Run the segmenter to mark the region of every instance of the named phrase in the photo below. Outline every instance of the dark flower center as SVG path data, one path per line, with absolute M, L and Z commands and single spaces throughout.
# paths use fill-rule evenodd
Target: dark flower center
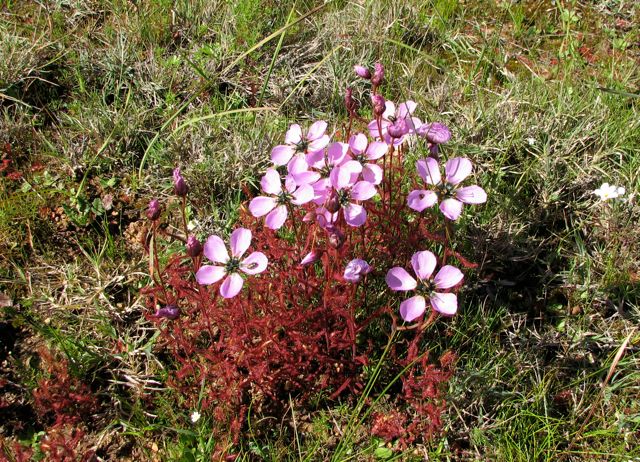
M 239 259 L 235 257 L 231 257 L 227 262 L 225 265 L 225 270 L 227 274 L 229 274 L 237 272 L 240 268 L 240 261 Z
M 308 140 L 302 139 L 301 141 L 296 144 L 296 152 L 301 153 L 302 153 L 306 152 L 310 143 Z
M 337 191 L 337 196 L 338 202 L 341 207 L 344 207 L 350 203 L 350 191 L 348 190 L 342 189 Z

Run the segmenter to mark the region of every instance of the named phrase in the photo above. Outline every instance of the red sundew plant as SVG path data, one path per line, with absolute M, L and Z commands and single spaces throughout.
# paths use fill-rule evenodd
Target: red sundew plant
M 151 222 L 150 266 L 153 285 L 146 289 L 150 314 L 161 330 L 162 343 L 174 358 L 176 368 L 168 382 L 183 394 L 188 407 L 213 416 L 237 441 L 247 412 L 276 413 L 288 407 L 291 394 L 303 405 L 319 397 L 372 396 L 376 380 L 387 380 L 386 391 L 399 378 L 392 401 L 407 417 L 394 419 L 392 432 L 377 418 L 376 425 L 381 434 L 396 435 L 405 445 L 438 432 L 443 403 L 440 385 L 451 377 L 454 354 L 448 353 L 435 364 L 423 348 L 425 329 L 442 315 L 454 316 L 459 308 L 456 294 L 465 276 L 458 267 L 475 267 L 452 248 L 453 220 L 462 215 L 462 203 L 475 204 L 486 201 L 486 194 L 479 186 L 457 187 L 471 172 L 472 162 L 461 157 L 447 160 L 443 182 L 437 162 L 443 153 L 438 146 L 450 139 L 450 130 L 441 123 L 421 123 L 415 102 L 391 103 L 379 93 L 385 70 L 377 63 L 373 72 L 357 65 L 355 74 L 371 83 L 373 121 L 362 118 L 348 88 L 345 101 L 349 115 L 348 128 L 327 135 L 328 123 L 316 120 L 304 135 L 301 126 L 294 123 L 270 155 L 274 164 L 262 176 L 261 191 L 242 208 L 239 223 L 229 240 L 210 235 L 204 245 L 188 232 L 185 211 L 188 187 L 178 168 L 174 173 L 174 185 L 181 207 L 184 254 L 171 256 L 165 267 L 159 266 L 158 243 L 163 234 L 163 208 L 157 200 L 151 201 L 147 214 Z M 429 155 L 406 169 L 410 146 Z M 412 298 L 402 301 L 394 291 L 414 291 Z M 440 201 L 443 215 L 426 210 Z M 421 185 L 416 176 L 432 188 L 407 190 Z M 414 178 L 410 186 L 404 179 Z

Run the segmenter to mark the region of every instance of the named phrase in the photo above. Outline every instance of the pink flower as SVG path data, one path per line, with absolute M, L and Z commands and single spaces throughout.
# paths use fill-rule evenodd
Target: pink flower
M 223 264 L 223 266 L 209 265 L 202 266 L 196 274 L 196 279 L 199 284 L 206 285 L 216 283 L 226 276 L 220 287 L 220 294 L 225 298 L 232 298 L 239 293 L 243 285 L 244 281 L 239 271 L 252 275 L 259 274 L 267 268 L 268 258 L 262 252 L 253 252 L 246 259 L 240 260 L 252 242 L 252 235 L 250 230 L 243 228 L 237 228 L 231 235 L 230 241 L 231 251 L 231 257 L 229 256 L 225 244 L 219 236 L 213 235 L 208 238 L 204 246 L 204 255 L 213 262 Z
M 386 276 L 386 282 L 393 291 L 407 291 L 416 290 L 423 295 L 416 295 L 402 302 L 400 306 L 400 314 L 405 321 L 410 322 L 418 318 L 425 312 L 426 306 L 425 295 L 429 298 L 432 308 L 443 315 L 452 316 L 457 313 L 457 296 L 452 293 L 445 293 L 439 292 L 453 287 L 462 281 L 463 275 L 460 270 L 450 265 L 443 266 L 433 278 L 431 278 L 436 266 L 437 261 L 435 255 L 429 251 L 415 252 L 411 259 L 411 263 L 418 280 L 414 279 L 406 270 L 400 267 L 395 267 L 389 270 Z
M 344 163 L 350 167 L 354 172 L 361 173 L 364 180 L 376 185 L 380 184 L 383 178 L 383 171 L 380 166 L 372 162 L 382 157 L 386 154 L 388 147 L 386 143 L 377 141 L 369 143 L 367 138 L 364 134 L 360 133 L 351 137 L 349 141 L 349 147 L 354 159 Z
M 322 255 L 322 251 L 313 250 L 310 252 L 300 261 L 299 266 L 302 267 L 310 265 L 318 261 Z
M 417 118 L 411 116 L 418 105 L 413 101 L 410 100 L 400 104 L 396 107 L 394 103 L 390 101 L 385 101 L 385 109 L 382 114 L 380 123 L 381 133 L 379 129 L 377 120 L 371 121 L 368 125 L 370 135 L 375 139 L 379 139 L 383 140 L 388 144 L 392 143 L 397 146 L 403 142 L 405 138 L 404 134 L 411 134 L 415 133 L 415 128 L 421 126 L 422 122 Z M 390 126 L 393 126 L 392 131 L 396 130 L 393 135 L 397 135 L 403 132 L 401 136 L 392 138 L 388 132 Z M 397 120 L 402 120 L 407 124 L 397 124 Z
M 372 269 L 370 265 L 364 260 L 360 259 L 354 259 L 348 263 L 346 267 L 343 275 L 344 279 L 350 282 L 356 283 L 360 281 L 364 275 L 368 274 Z
M 312 185 L 314 190 L 314 203 L 321 205 L 326 201 L 331 190 L 331 183 L 329 177 L 331 172 L 335 167 L 340 166 L 352 158 L 347 154 L 349 146 L 345 143 L 335 142 L 329 145 L 327 149 L 314 153 L 307 154 L 307 162 L 318 172 L 313 172 L 318 175 L 317 181 Z
M 435 187 L 435 191 L 425 190 L 412 190 L 408 197 L 408 206 L 412 209 L 420 212 L 429 207 L 433 206 L 440 199 L 440 210 L 447 219 L 456 220 L 461 215 L 463 203 L 470 204 L 478 204 L 486 202 L 488 194 L 480 187 L 475 185 L 459 188 L 459 184 L 471 174 L 472 164 L 470 160 L 466 158 L 458 157 L 448 160 L 445 166 L 445 178 L 443 183 L 438 163 L 434 158 L 430 158 L 417 160 L 416 165 L 419 175 L 426 183 Z
M 325 134 L 328 124 L 324 121 L 316 121 L 310 127 L 305 137 L 303 136 L 301 127 L 297 124 L 292 124 L 286 134 L 285 139 L 285 144 L 276 146 L 271 150 L 271 158 L 275 165 L 288 165 L 289 173 L 296 173 L 301 170 L 306 170 L 305 154 L 320 151 L 328 145 L 329 141 L 329 136 Z M 303 161 L 305 165 L 303 169 Z
M 180 197 L 184 197 L 187 195 L 189 188 L 181 174 L 179 166 L 173 170 L 174 191 L 176 195 Z
M 364 79 L 371 79 L 371 72 L 365 67 L 361 65 L 355 65 L 354 68 L 355 74 Z
M 438 122 L 426 123 L 420 126 L 416 129 L 416 133 L 427 140 L 430 152 L 436 156 L 439 150 L 438 146 L 447 142 L 451 137 L 451 132 L 447 126 Z
M 285 189 L 282 188 L 282 181 L 278 173 L 275 169 L 269 168 L 261 180 L 261 186 L 263 191 L 271 196 L 259 196 L 252 199 L 249 205 L 249 210 L 254 217 L 260 217 L 266 215 L 265 224 L 270 229 L 276 230 L 282 227 L 288 216 L 288 204 L 301 205 L 306 203 L 312 200 L 314 196 L 314 191 L 312 186 L 307 184 L 297 185 L 295 180 L 290 175 L 285 178 Z
M 356 181 L 358 173 L 346 165 L 345 166 L 334 168 L 330 175 L 330 180 L 334 189 L 333 196 L 328 201 L 335 202 L 336 210 L 341 208 L 346 221 L 350 226 L 357 227 L 365 223 L 367 215 L 363 206 L 355 203 L 352 201 L 364 201 L 373 197 L 377 192 L 375 187 L 372 183 L 365 181 Z M 335 210 L 329 209 L 332 214 Z

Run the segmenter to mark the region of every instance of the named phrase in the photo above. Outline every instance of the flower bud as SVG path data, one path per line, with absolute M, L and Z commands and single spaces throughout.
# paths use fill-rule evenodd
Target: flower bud
M 379 63 L 375 63 L 373 76 L 371 77 L 371 81 L 373 85 L 377 87 L 378 86 L 383 82 L 384 76 L 384 68 L 382 64 L 378 62 Z
M 329 234 L 329 238 L 328 240 L 330 245 L 336 249 L 339 249 L 344 244 L 345 238 L 344 234 L 337 228 L 332 228 L 332 230 Z
M 322 253 L 321 251 L 313 250 L 307 254 L 301 261 L 299 265 L 300 266 L 302 267 L 310 265 L 314 263 L 319 260 Z
M 430 143 L 437 144 L 441 144 L 445 143 L 450 140 L 451 136 L 451 132 L 447 126 L 441 123 L 435 122 L 433 123 L 426 123 L 421 125 L 416 131 L 418 135 L 427 139 Z
M 174 189 L 176 195 L 180 197 L 185 197 L 187 194 L 189 189 L 184 179 L 180 173 L 180 167 L 174 169 L 173 173 Z
M 347 88 L 345 94 L 345 105 L 350 115 L 354 115 L 356 112 L 358 108 L 358 104 L 357 103 L 353 98 L 353 92 L 352 88 L 348 87 Z
M 155 316 L 159 318 L 163 318 L 172 320 L 177 319 L 180 313 L 178 306 L 173 304 L 169 304 L 161 308 L 156 309 Z
M 398 119 L 391 125 L 387 127 L 388 134 L 393 138 L 400 138 L 409 132 L 409 127 L 405 119 Z
M 161 213 L 161 206 L 158 200 L 156 199 L 152 199 L 149 204 L 146 214 L 149 219 L 153 221 L 158 219 Z
M 328 212 L 332 214 L 337 212 L 340 208 L 340 205 L 339 200 L 337 196 L 334 192 L 325 203 L 325 208 Z
M 371 79 L 371 72 L 366 67 L 359 65 L 355 65 L 354 68 L 355 73 L 360 77 L 367 80 Z
M 187 256 L 194 258 L 199 256 L 202 254 L 203 248 L 201 244 L 194 235 L 189 235 L 187 241 L 186 245 L 187 251 Z
M 373 106 L 373 111 L 375 116 L 377 117 L 381 116 L 384 112 L 386 108 L 385 105 L 385 99 L 381 95 L 377 94 L 371 96 L 371 98 Z

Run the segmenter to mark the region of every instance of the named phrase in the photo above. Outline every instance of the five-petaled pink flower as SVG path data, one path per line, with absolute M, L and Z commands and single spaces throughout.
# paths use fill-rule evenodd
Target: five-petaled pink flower
M 482 188 L 476 185 L 458 188 L 459 184 L 471 174 L 472 164 L 469 159 L 460 157 L 453 158 L 447 161 L 445 167 L 445 178 L 443 182 L 438 163 L 433 157 L 416 161 L 416 165 L 419 175 L 427 184 L 435 186 L 435 191 L 425 190 L 412 190 L 408 197 L 408 206 L 412 209 L 420 212 L 429 207 L 433 206 L 440 199 L 440 210 L 447 219 L 456 220 L 461 215 L 463 203 L 470 204 L 478 204 L 486 202 L 487 194 Z
M 357 181 L 358 173 L 346 165 L 334 168 L 330 175 L 331 185 L 334 187 L 333 198 L 328 201 L 335 201 L 335 210 L 329 210 L 329 212 L 334 212 L 342 208 L 346 223 L 354 227 L 359 227 L 365 223 L 367 216 L 366 211 L 363 206 L 355 203 L 352 201 L 365 201 L 372 198 L 378 192 L 372 183 L 365 181 Z
M 213 235 L 208 238 L 204 246 L 204 255 L 214 263 L 221 263 L 223 266 L 213 265 L 204 265 L 196 272 L 196 279 L 199 284 L 206 285 L 216 283 L 226 276 L 220 287 L 220 294 L 225 298 L 231 298 L 237 295 L 242 288 L 244 281 L 239 271 L 252 275 L 260 273 L 266 269 L 268 262 L 267 256 L 260 252 L 254 252 L 242 261 L 241 259 L 251 243 L 252 237 L 251 231 L 245 228 L 239 228 L 233 231 L 230 238 L 231 256 L 229 256 L 225 244 L 219 236 Z
M 262 190 L 272 196 L 259 196 L 252 199 L 249 205 L 249 210 L 254 217 L 260 217 L 266 215 L 265 224 L 268 228 L 275 230 L 279 229 L 287 219 L 288 213 L 288 204 L 301 205 L 311 201 L 314 197 L 314 191 L 312 186 L 307 184 L 302 184 L 298 186 L 292 176 L 288 176 L 284 179 L 285 187 L 283 190 L 281 179 L 279 174 L 275 169 L 269 168 L 261 180 Z
M 289 173 L 294 175 L 307 170 L 307 165 L 305 157 L 306 153 L 313 153 L 322 150 L 328 145 L 330 138 L 325 134 L 328 124 L 324 121 L 316 121 L 310 127 L 305 137 L 299 124 L 292 124 L 286 134 L 285 139 L 285 144 L 276 146 L 271 150 L 271 158 L 276 166 L 287 165 Z
M 437 262 L 435 255 L 429 251 L 415 252 L 411 259 L 411 263 L 418 280 L 414 279 L 403 267 L 395 267 L 389 270 L 386 276 L 386 282 L 393 291 L 407 291 L 416 290 L 420 293 L 402 302 L 400 306 L 400 314 L 405 321 L 410 322 L 418 318 L 425 312 L 426 306 L 425 296 L 428 297 L 434 310 L 446 316 L 454 316 L 457 311 L 457 296 L 452 293 L 445 293 L 439 292 L 453 287 L 462 281 L 463 275 L 460 270 L 450 265 L 443 266 L 438 272 L 433 279 L 431 277 L 435 269 Z

